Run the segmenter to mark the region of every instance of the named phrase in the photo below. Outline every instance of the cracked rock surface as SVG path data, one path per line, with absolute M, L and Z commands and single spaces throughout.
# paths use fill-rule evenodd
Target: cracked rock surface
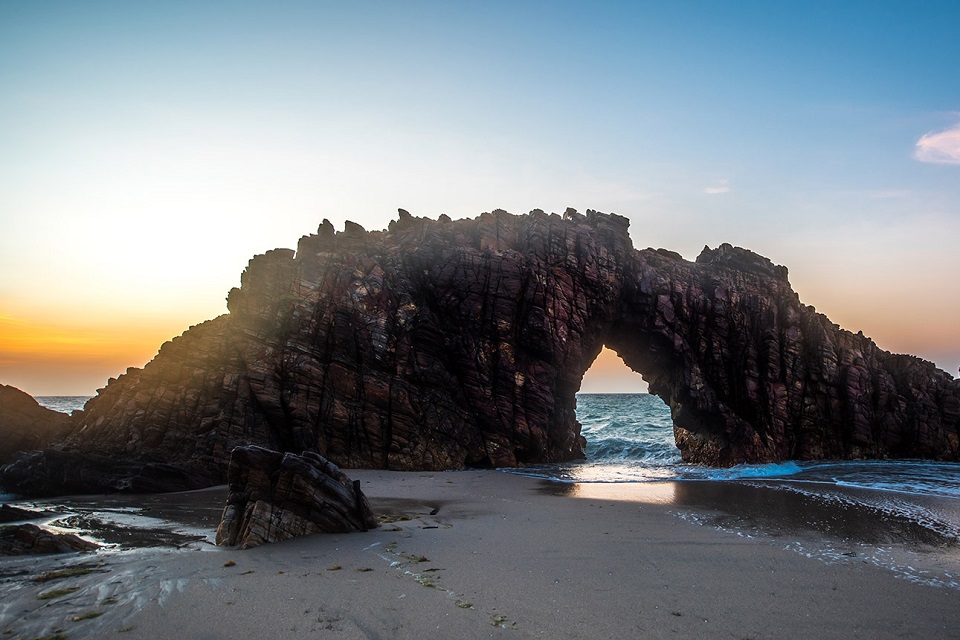
M 341 467 L 425 470 L 516 466 L 581 458 L 584 447 L 574 409 L 581 379 L 604 345 L 616 351 L 671 408 L 677 444 L 685 460 L 717 465 L 796 459 L 909 457 L 960 460 L 960 384 L 927 360 L 885 352 L 866 336 L 844 330 L 802 302 L 789 284 L 787 269 L 745 249 L 724 244 L 689 262 L 670 250 L 633 248 L 626 218 L 600 212 L 514 215 L 500 210 L 463 220 L 415 218 L 403 210 L 385 231 L 368 231 L 351 222 L 339 233 L 326 221 L 293 250 L 279 249 L 254 257 L 228 297 L 228 314 L 196 326 L 164 345 L 152 362 L 110 381 L 76 418 L 72 435 L 52 452 L 23 457 L 3 470 L 3 481 L 21 491 L 71 489 L 63 465 L 77 477 L 95 454 L 146 470 L 160 464 L 172 487 L 185 481 L 168 466 L 204 482 L 225 479 L 231 450 L 247 443 L 287 452 L 314 451 Z

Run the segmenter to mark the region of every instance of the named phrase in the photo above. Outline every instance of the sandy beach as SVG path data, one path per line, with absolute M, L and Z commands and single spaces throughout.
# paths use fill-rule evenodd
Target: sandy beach
M 363 638 L 941 638 L 960 637 L 960 585 L 952 581 L 960 572 L 956 549 L 865 513 L 820 512 L 789 494 L 746 484 L 711 482 L 565 485 L 494 471 L 415 473 L 348 471 L 359 480 L 384 524 L 374 531 L 342 535 L 317 535 L 243 551 L 210 545 L 225 489 L 166 495 L 101 499 L 121 521 L 127 505 L 146 509 L 137 513 L 157 519 L 156 533 L 172 527 L 176 533 L 163 539 L 120 542 L 123 549 L 56 557 L 0 559 L 0 632 L 4 638 L 275 638 L 298 637 Z M 51 571 L 80 567 L 79 575 L 59 577 Z

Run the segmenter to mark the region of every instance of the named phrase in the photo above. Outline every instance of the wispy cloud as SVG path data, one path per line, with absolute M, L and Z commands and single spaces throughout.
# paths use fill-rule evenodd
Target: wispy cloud
M 864 198 L 874 200 L 882 200 L 899 199 L 911 196 L 913 191 L 906 189 L 869 189 L 867 190 L 847 190 L 839 191 L 838 194 L 843 196 L 859 198 Z
M 918 161 L 939 164 L 960 164 L 960 123 L 951 128 L 938 132 L 927 133 L 918 140 L 915 146 L 914 156 Z
M 710 186 L 704 189 L 704 194 L 715 195 L 729 193 L 731 190 L 727 179 L 717 180 L 712 186 Z

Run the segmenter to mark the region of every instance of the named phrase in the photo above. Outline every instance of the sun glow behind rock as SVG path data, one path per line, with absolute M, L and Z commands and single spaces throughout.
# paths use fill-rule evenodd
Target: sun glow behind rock
M 99 3 L 0 3 L 0 283 L 0 313 L 38 327 L 32 354 L 48 363 L 47 381 L 59 376 L 52 345 L 71 351 L 98 341 L 111 354 L 121 348 L 95 335 L 123 335 L 124 327 L 157 326 L 120 362 L 85 376 L 87 394 L 128 365 L 141 365 L 163 341 L 225 311 L 224 298 L 251 257 L 276 247 L 290 247 L 327 217 L 340 229 L 347 218 L 370 229 L 384 229 L 400 206 L 419 216 L 471 217 L 499 207 L 515 213 L 591 208 L 628 216 L 636 247 L 666 247 L 693 259 L 703 246 L 725 242 L 748 247 L 787 267 L 799 296 L 851 331 L 863 330 L 886 349 L 913 351 L 956 373 L 960 342 L 948 324 L 960 311 L 953 279 L 959 259 L 947 240 L 957 237 L 957 126 L 951 77 L 957 7 L 926 12 L 907 7 L 864 13 L 854 7 L 784 8 L 759 14 L 749 5 L 689 7 L 683 3 L 559 3 L 547 16 L 533 5 L 384 6 L 373 12 L 356 3 L 221 3 L 155 4 L 106 1 Z M 31 366 L 0 370 L 0 383 L 16 383 Z M 584 381 L 609 380 L 603 354 Z
M 156 354 L 161 344 L 184 331 L 188 326 L 177 316 L 131 319 L 127 313 L 115 317 L 98 315 L 95 310 L 80 309 L 40 312 L 34 308 L 15 315 L 8 314 L 0 315 L 0 380 L 36 395 L 92 395 L 95 389 L 103 386 L 109 377 L 114 377 L 132 366 L 143 366 Z
M 615 352 L 604 346 L 600 353 L 582 379 L 580 393 L 646 393 L 648 386 L 639 373 L 632 371 Z

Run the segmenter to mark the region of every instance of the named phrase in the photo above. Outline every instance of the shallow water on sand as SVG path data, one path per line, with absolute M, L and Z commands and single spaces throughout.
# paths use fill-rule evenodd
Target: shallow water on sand
M 226 493 L 225 486 L 195 491 L 164 494 L 131 495 L 127 494 L 78 496 L 70 496 L 40 499 L 16 499 L 11 502 L 14 506 L 36 512 L 38 517 L 27 521 L 55 532 L 76 534 L 108 549 L 124 550 L 157 547 L 181 547 L 200 544 L 211 544 L 225 503 Z
M 796 552 L 830 562 L 863 561 L 887 568 L 901 577 L 926 584 L 960 589 L 960 464 L 915 460 L 785 462 L 718 469 L 684 463 L 675 447 L 669 410 L 657 397 L 644 394 L 578 394 L 578 414 L 587 443 L 587 461 L 539 466 L 511 471 L 549 480 L 548 492 L 597 499 L 623 499 L 674 505 L 680 518 L 746 537 L 762 537 L 775 541 Z

